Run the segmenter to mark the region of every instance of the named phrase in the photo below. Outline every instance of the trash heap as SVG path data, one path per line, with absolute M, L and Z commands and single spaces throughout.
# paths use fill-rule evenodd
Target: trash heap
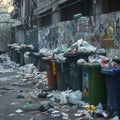
M 37 58 L 39 61 L 42 60 L 38 65 L 34 65 L 36 62 L 35 60 L 33 64 L 27 64 L 23 66 L 19 67 L 19 72 L 17 78 L 24 81 L 32 80 L 34 87 L 36 92 L 33 91 L 34 96 L 35 96 L 41 100 L 48 100 L 48 103 L 43 105 L 39 106 L 38 111 L 39 109 L 41 113 L 45 112 L 49 113 L 52 117 L 61 117 L 67 120 L 71 118 L 74 119 L 95 119 L 100 118 L 109 119 L 113 118 L 114 119 L 119 119 L 119 114 L 120 98 L 118 93 L 120 85 L 119 81 L 120 65 L 120 61 L 117 57 L 113 59 L 107 57 L 105 49 L 98 49 L 82 39 L 80 39 L 70 47 L 64 44 L 52 51 L 48 50 L 44 48 L 40 49 L 36 54 L 36 52 L 32 52 Z M 47 68 L 43 69 L 38 68 L 39 65 L 40 68 L 43 64 L 43 60 L 45 62 Z M 109 81 L 114 82 L 112 80 L 115 82 L 111 85 Z M 10 60 L 7 58 L 8 62 Z M 107 109 L 108 106 L 109 112 Z M 115 80 L 117 80 L 117 84 L 116 82 Z

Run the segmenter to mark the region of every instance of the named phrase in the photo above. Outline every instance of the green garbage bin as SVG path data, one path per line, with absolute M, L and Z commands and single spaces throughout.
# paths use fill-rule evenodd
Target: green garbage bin
M 68 63 L 67 62 L 63 62 L 57 61 L 55 62 L 56 66 L 56 76 L 57 80 L 58 90 L 61 91 L 67 90 L 68 86 L 68 82 L 69 76 L 68 71 L 69 71 L 68 67 Z
M 105 106 L 106 102 L 106 90 L 105 75 L 101 73 L 101 65 L 97 63 L 85 63 L 87 64 L 83 64 L 79 66 L 82 67 L 82 88 L 83 96 L 83 100 L 89 103 L 90 104 L 94 105 L 98 105 L 99 102 L 103 103 Z

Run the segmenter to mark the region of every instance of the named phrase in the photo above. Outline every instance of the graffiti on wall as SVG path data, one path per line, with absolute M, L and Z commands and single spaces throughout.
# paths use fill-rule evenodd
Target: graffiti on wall
M 115 40 L 115 46 L 116 48 L 120 48 L 120 17 L 116 20 L 115 24 L 116 23 L 115 27 L 116 25 L 115 30 L 115 36 L 114 34 Z
M 65 22 L 65 29 L 64 33 L 65 35 L 64 40 L 64 44 L 68 44 L 66 45 L 71 46 L 71 43 L 72 45 L 75 41 L 75 32 L 74 25 L 74 21 L 69 21 Z
M 66 44 L 69 46 L 71 45 L 79 39 L 82 38 L 93 44 L 94 46 L 98 47 L 113 48 L 111 47 L 119 48 L 120 46 L 120 16 L 119 12 L 114 12 L 112 13 L 106 14 L 102 14 L 96 17 L 95 22 L 93 18 L 93 17 L 90 18 L 86 17 L 82 18 L 84 19 L 79 19 L 76 21 L 71 21 L 61 22 L 55 25 L 48 27 L 40 28 L 38 31 L 38 39 L 39 49 L 44 47 L 48 49 L 54 49 L 57 47 L 61 46 L 62 44 Z
M 103 45 L 103 43 L 106 44 L 106 42 L 104 43 L 105 40 L 108 40 L 108 45 L 110 42 L 109 40 L 113 40 L 114 41 L 110 43 L 114 45 L 111 45 L 111 47 L 119 48 L 118 47 L 120 43 L 120 38 L 119 40 L 120 36 L 120 16 L 119 12 L 112 12 L 114 13 L 104 14 L 100 15 L 96 17 L 96 21 L 93 22 L 93 30 L 92 34 L 97 37 L 95 38 L 99 45 L 100 47 L 102 43 Z
M 49 49 L 54 49 L 62 45 L 63 44 L 65 44 L 70 45 L 74 43 L 74 35 L 75 37 L 74 26 L 73 21 L 66 21 L 68 22 L 63 22 L 59 23 L 56 25 L 51 26 L 46 28 L 40 28 L 38 31 L 38 39 L 39 49 L 44 48 L 42 47 Z
M 78 19 L 77 19 L 74 24 L 75 24 L 75 31 L 76 33 L 75 38 L 76 40 L 81 39 L 88 39 L 91 34 L 92 30 L 91 25 L 91 19 L 87 17 L 83 17 Z

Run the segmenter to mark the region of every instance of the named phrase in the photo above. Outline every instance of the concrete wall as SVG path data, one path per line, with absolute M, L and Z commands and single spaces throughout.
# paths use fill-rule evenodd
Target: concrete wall
M 38 31 L 38 40 L 39 48 L 43 47 L 55 49 L 54 48 L 62 44 L 66 44 L 70 45 L 72 44 L 79 39 L 82 38 L 85 40 L 86 40 L 95 46 L 99 48 L 101 48 L 102 47 L 107 49 L 114 48 L 118 49 L 120 46 L 120 12 L 114 12 L 112 13 L 99 15 L 98 17 L 97 15 L 95 20 L 93 17 L 89 18 L 87 17 L 78 19 L 77 21 L 72 20 L 74 21 L 59 22 L 59 23 L 52 26 L 45 28 L 47 27 L 40 28 Z
M 113 12 L 108 14 L 104 14 L 97 16 L 96 17 L 96 21 L 94 21 L 92 26 L 93 28 L 93 33 L 92 31 L 93 35 L 97 38 L 95 39 L 99 41 L 104 40 L 113 40 L 114 42 L 114 46 L 112 46 L 118 49 L 120 45 L 120 11 L 117 12 Z M 109 43 L 110 42 L 106 43 L 109 44 Z
M 65 22 L 61 22 L 52 26 L 45 28 L 47 27 L 39 28 L 38 33 L 38 39 L 39 49 L 44 47 L 50 49 L 55 49 L 57 47 L 62 45 L 63 44 L 68 44 L 69 46 L 76 41 L 74 41 L 75 39 L 74 40 L 75 35 L 74 26 L 74 21 L 69 21 Z

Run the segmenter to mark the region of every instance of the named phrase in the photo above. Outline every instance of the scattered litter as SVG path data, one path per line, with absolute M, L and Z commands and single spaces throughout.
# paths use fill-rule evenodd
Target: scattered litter
M 59 113 L 61 112 L 56 110 L 52 112 L 53 114 L 58 113 Z
M 82 113 L 75 113 L 74 116 L 79 117 L 84 114 Z
M 120 120 L 119 116 L 115 116 L 114 118 L 110 119 L 111 120 Z
M 20 103 L 15 102 L 17 103 L 12 103 L 9 105 L 16 105 Z
M 6 63 L 15 68 L 18 66 L 19 72 L 16 76 L 20 81 L 21 82 L 17 81 L 14 85 L 25 85 L 20 83 L 27 83 L 27 85 L 29 81 L 34 84 L 35 87 L 37 91 L 37 93 L 33 92 L 29 92 L 29 95 L 34 98 L 35 98 L 39 99 L 36 97 L 43 98 L 49 98 L 49 103 L 35 106 L 35 107 L 30 105 L 30 102 L 25 102 L 22 107 L 29 110 L 30 109 L 31 111 L 30 107 L 33 107 L 34 111 L 37 111 L 42 113 L 46 113 L 48 112 L 53 117 L 57 117 L 61 116 L 64 120 L 69 120 L 70 118 L 68 117 L 70 117 L 68 112 L 71 110 L 77 110 L 77 112 L 73 113 L 72 114 L 77 118 L 76 120 L 86 119 L 89 120 L 95 119 L 93 117 L 93 113 L 96 115 L 100 115 L 102 118 L 107 119 L 109 116 L 108 112 L 104 110 L 102 105 L 100 102 L 97 106 L 91 105 L 88 104 L 83 101 L 82 100 L 82 93 L 80 90 L 74 91 L 70 90 L 72 91 L 53 91 L 52 87 L 50 86 L 48 86 L 47 76 L 47 72 L 38 72 L 37 68 L 32 64 L 27 64 L 24 66 L 19 67 L 19 66 L 8 58 L 7 57 L 8 63 Z M 80 39 L 68 49 L 67 48 L 64 52 L 94 52 L 96 51 L 96 47 L 94 47 L 87 42 Z M 116 65 L 115 63 L 113 64 L 110 59 L 104 56 L 101 56 L 96 55 L 92 56 L 89 56 L 88 60 L 92 63 L 99 62 L 100 62 L 101 66 L 103 67 L 107 67 L 110 65 Z M 0 73 L 10 72 L 14 72 L 15 69 L 4 69 L 4 67 L 2 66 L 0 66 L 1 70 L 0 69 Z M 58 56 L 55 54 L 56 59 L 64 61 L 67 59 L 65 58 L 63 53 Z M 51 52 L 48 52 L 46 49 L 41 49 L 38 54 L 45 54 L 46 56 L 46 51 L 47 51 L 47 55 L 51 55 Z M 87 62 L 83 59 L 79 59 L 77 62 L 77 64 L 85 63 Z M 18 115 L 24 115 L 23 112 L 23 110 L 19 109 L 15 111 L 17 112 L 15 113 L 22 113 Z M 116 115 L 115 117 L 109 120 L 119 120 L 119 116 Z M 28 98 L 20 94 L 15 98 Z M 12 88 L 2 87 L 0 89 L 8 90 L 12 90 Z M 9 105 L 15 105 L 20 103 L 12 103 Z M 17 115 L 13 113 L 8 115 L 11 116 Z M 3 78 L 3 82 L 5 79 L 7 82 L 8 78 Z M 31 117 L 30 120 L 34 120 L 34 117 Z M 45 101 L 45 100 L 41 101 L 40 100 L 40 104 Z M 54 105 L 52 106 L 50 103 L 51 101 Z M 82 108 L 79 110 L 77 109 Z M 19 91 L 22 92 L 24 91 Z M 1 82 L 1 78 L 0 80 Z
M 51 116 L 53 117 L 57 117 L 61 116 L 61 115 L 60 111 L 55 110 L 55 111 L 52 112 Z
M 12 90 L 12 88 L 1 87 L 0 89 L 8 90 Z
M 64 93 L 66 92 L 61 92 L 60 99 L 60 104 L 67 104 L 67 98 L 65 97 L 69 94 Z
M 85 119 L 90 120 L 94 120 L 94 118 L 87 112 L 86 111 Z
M 17 95 L 16 99 L 17 97 L 17 99 L 24 98 L 26 98 L 22 95 Z
M 56 109 L 52 108 L 49 108 L 47 111 L 51 113 L 52 112 Z
M 10 116 L 9 117 L 17 115 L 13 113 L 8 115 Z
M 36 120 L 34 119 L 36 118 L 32 117 L 28 120 Z
M 17 113 L 21 113 L 24 112 L 20 109 L 16 110 Z
M 68 120 L 69 118 L 69 114 L 65 113 L 61 113 L 62 117 L 64 120 Z
M 23 105 L 24 109 L 26 107 L 29 107 L 30 103 L 29 102 L 25 102 Z
M 83 107 L 88 111 L 91 110 L 93 111 L 96 110 L 96 107 L 93 105 L 87 105 Z
M 38 96 L 40 98 L 47 98 L 47 94 L 48 96 L 47 92 L 43 92 L 43 91 L 39 93 Z
M 20 116 L 24 116 L 24 114 L 19 114 Z
M 11 69 L 5 69 L 1 70 L 0 68 L 0 73 L 6 73 L 10 72 L 8 73 L 14 72 L 14 70 L 10 68 Z

